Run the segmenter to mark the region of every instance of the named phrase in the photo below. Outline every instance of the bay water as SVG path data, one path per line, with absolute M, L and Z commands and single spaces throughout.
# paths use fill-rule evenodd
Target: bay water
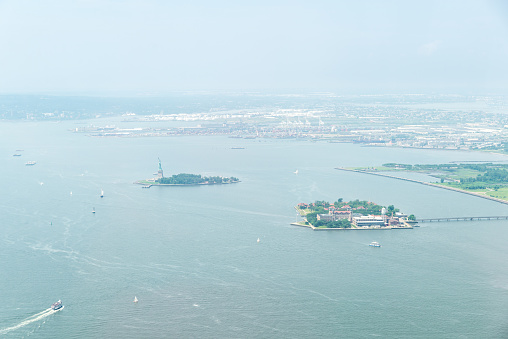
M 0 127 L 0 301 L 0 336 L 19 338 L 273 338 L 499 338 L 508 337 L 508 224 L 507 220 L 430 223 L 411 230 L 371 231 L 317 231 L 289 225 L 298 219 L 293 206 L 300 202 L 361 199 L 395 207 L 421 218 L 465 216 L 508 215 L 508 206 L 463 194 L 392 179 L 340 171 L 335 167 L 380 165 L 389 162 L 412 163 L 443 163 L 451 161 L 507 161 L 502 155 L 471 152 L 362 147 L 358 145 L 304 140 L 236 139 L 219 136 L 148 138 L 99 138 L 71 132 L 77 122 L 1 122 Z M 143 188 L 134 181 L 154 177 L 160 157 L 166 177 L 180 172 L 238 177 L 242 182 L 230 185 Z M 58 312 L 47 312 L 50 305 L 61 298 L 65 308 Z M 370 241 L 379 241 L 381 248 L 368 247 Z M 35 166 L 25 166 L 26 161 L 37 161 Z

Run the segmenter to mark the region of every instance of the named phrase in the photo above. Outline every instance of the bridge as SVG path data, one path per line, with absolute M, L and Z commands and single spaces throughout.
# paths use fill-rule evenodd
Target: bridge
M 468 221 L 489 220 L 508 220 L 508 216 L 483 216 L 479 217 L 455 217 L 437 218 L 433 218 L 421 219 L 415 220 L 420 223 L 433 222 L 439 222 L 460 221 Z

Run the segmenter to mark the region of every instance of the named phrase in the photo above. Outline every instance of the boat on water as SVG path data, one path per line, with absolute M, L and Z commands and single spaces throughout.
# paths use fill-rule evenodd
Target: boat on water
M 101 192 L 100 197 L 103 198 L 104 196 L 104 192 L 101 188 Z
M 258 244 L 260 242 L 260 238 L 258 238 L 257 241 Z
M 93 215 L 94 214 L 96 213 L 96 212 L 94 207 L 92 210 Z
M 13 154 L 13 156 L 14 156 L 18 157 L 22 155 L 20 154 Z
M 135 303 L 139 302 L 138 301 L 137 297 L 135 296 L 134 300 L 132 301 Z
M 51 305 L 51 309 L 55 310 L 59 310 L 59 309 L 63 308 L 63 306 L 61 300 L 58 300 L 58 301 L 54 303 Z
M 369 246 L 374 247 L 381 247 L 381 245 L 377 242 L 374 241 L 370 243 Z
M 36 162 L 34 161 L 29 161 L 24 165 L 28 166 L 32 166 L 36 164 Z

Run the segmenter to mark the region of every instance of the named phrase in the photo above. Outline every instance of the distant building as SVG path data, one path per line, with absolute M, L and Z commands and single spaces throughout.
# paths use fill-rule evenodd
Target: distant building
M 387 220 L 386 216 L 379 216 L 369 215 L 367 216 L 353 217 L 352 220 L 353 225 L 357 227 L 366 227 L 381 226 L 379 227 L 385 226 Z
M 330 213 L 334 216 L 335 220 L 344 219 L 350 220 L 351 221 L 352 212 L 350 211 L 337 211 L 337 210 Z
M 351 220 L 351 211 L 333 211 L 335 212 L 331 212 L 328 214 L 319 214 L 316 216 L 317 220 L 321 220 L 326 222 L 335 221 L 343 219 Z
M 334 218 L 335 217 L 331 214 L 317 214 L 316 218 L 319 220 L 326 222 L 335 221 Z

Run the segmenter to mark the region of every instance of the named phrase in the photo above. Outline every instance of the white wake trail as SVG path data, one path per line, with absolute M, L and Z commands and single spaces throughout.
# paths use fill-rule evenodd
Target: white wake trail
M 32 323 L 40 320 L 46 317 L 59 311 L 61 309 L 57 310 L 54 310 L 50 308 L 49 308 L 45 310 L 29 317 L 23 320 L 23 321 L 16 325 L 11 327 L 5 328 L 0 330 L 0 335 L 4 334 L 9 332 L 20 328 Z

